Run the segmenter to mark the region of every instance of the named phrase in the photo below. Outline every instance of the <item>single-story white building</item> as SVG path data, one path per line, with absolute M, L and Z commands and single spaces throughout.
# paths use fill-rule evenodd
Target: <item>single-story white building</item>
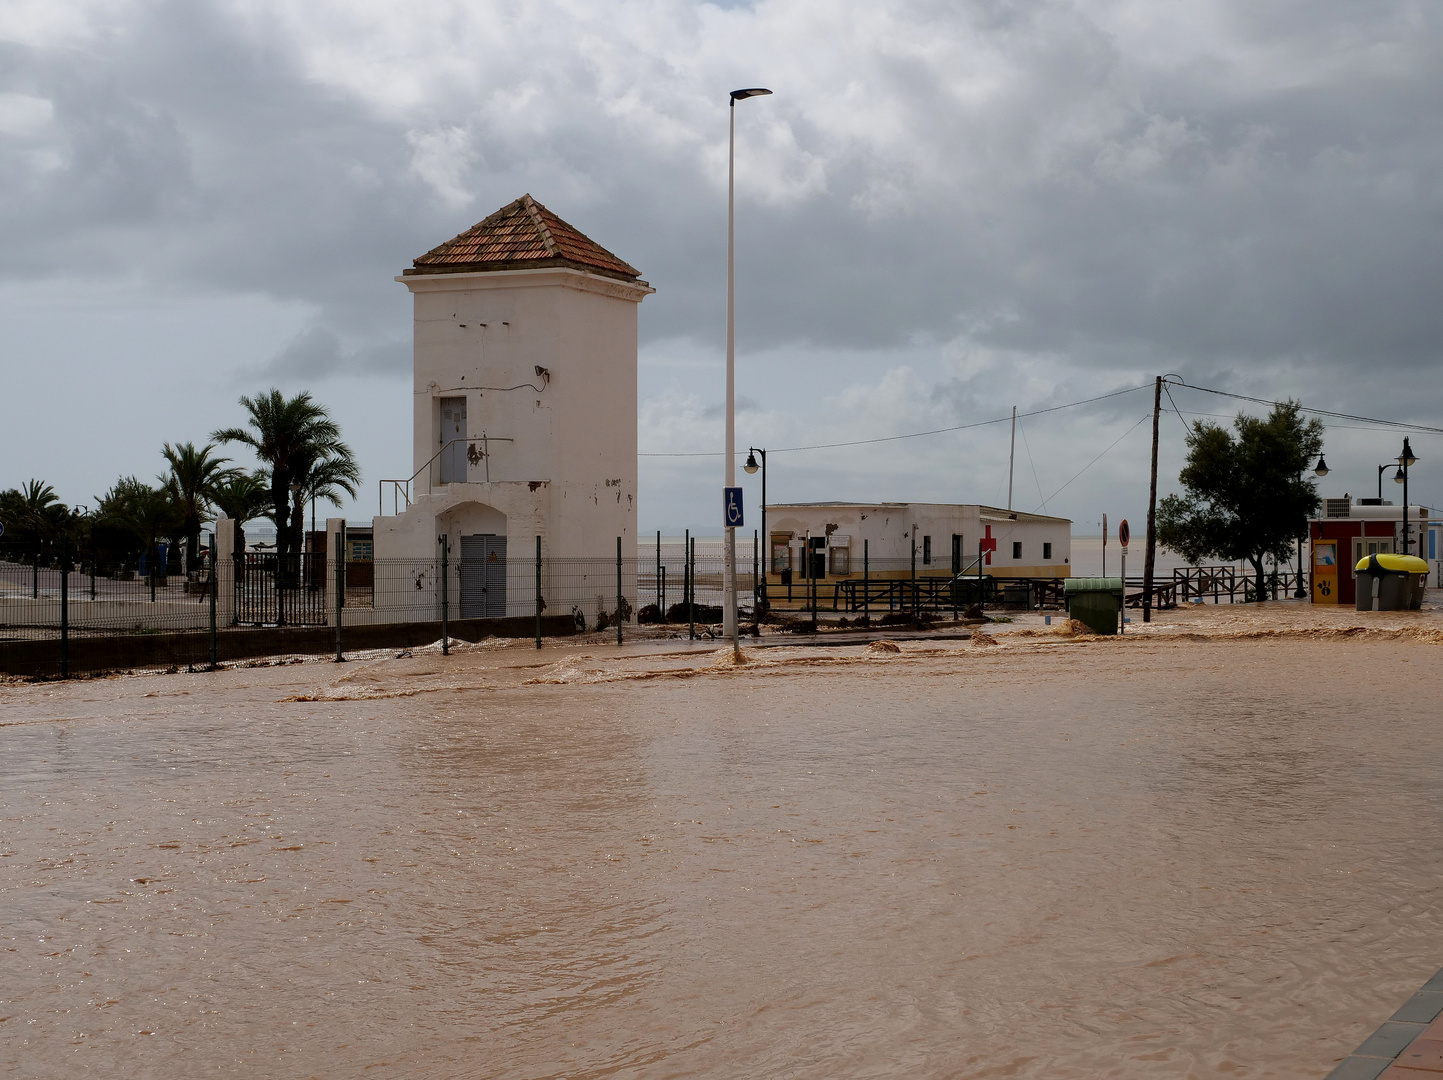
M 860 575 L 865 571 L 876 577 L 909 575 L 914 559 L 918 576 L 969 574 L 981 574 L 1004 577 L 1057 578 L 1070 576 L 1070 520 L 974 504 L 820 502 L 769 505 L 766 509 L 768 579 L 775 582 L 786 572 L 795 577 L 833 578 Z M 804 552 L 812 551 L 810 574 Z

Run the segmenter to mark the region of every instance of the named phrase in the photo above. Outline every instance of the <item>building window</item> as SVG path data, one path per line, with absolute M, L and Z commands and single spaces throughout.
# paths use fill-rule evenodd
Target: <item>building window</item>
M 1052 543 L 1048 542 L 1044 542 L 1043 547 L 1043 555 L 1044 561 L 1050 561 L 1052 558 Z
M 1012 558 L 1019 561 L 1022 557 L 1022 542 L 1013 542 L 1012 547 Z
M 932 560 L 932 538 L 928 535 L 924 535 L 922 552 L 924 565 L 930 565 Z
M 952 534 L 952 574 L 958 574 L 962 572 L 962 536 L 959 534 Z

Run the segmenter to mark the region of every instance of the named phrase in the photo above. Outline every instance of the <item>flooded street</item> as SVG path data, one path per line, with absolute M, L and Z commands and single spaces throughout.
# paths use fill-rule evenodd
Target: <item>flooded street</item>
M 1443 962 L 1443 758 L 1434 693 L 1443 665 L 1427 612 L 1419 634 L 1217 636 L 1185 631 L 1243 613 L 1177 613 L 1175 634 L 1075 641 L 997 632 L 996 644 L 905 642 L 897 654 L 864 647 L 756 649 L 740 669 L 686 645 L 476 648 L 453 655 L 0 688 L 0 1069 L 20 1075 L 604 1077 L 1321 1077 Z

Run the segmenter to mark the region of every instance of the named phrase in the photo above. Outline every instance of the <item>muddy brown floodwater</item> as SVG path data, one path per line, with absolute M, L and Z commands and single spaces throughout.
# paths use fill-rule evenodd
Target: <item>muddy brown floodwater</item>
M 537 1077 L 1320 1077 L 1443 963 L 1437 691 L 1443 668 L 1436 632 L 1207 635 L 1235 615 L 1185 613 L 1150 637 L 1074 641 L 998 632 L 994 644 L 904 642 L 896 653 L 874 647 L 757 649 L 740 669 L 679 645 L 471 649 L 455 655 L 0 688 L 0 1071 L 22 1076 Z

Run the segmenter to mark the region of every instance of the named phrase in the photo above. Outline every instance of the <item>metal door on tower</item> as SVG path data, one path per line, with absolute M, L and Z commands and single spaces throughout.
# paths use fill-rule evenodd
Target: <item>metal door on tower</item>
M 440 398 L 440 439 L 439 484 L 467 483 L 467 414 L 465 397 Z
M 460 537 L 460 605 L 462 618 L 504 617 L 506 613 L 506 537 L 495 534 L 480 534 Z

